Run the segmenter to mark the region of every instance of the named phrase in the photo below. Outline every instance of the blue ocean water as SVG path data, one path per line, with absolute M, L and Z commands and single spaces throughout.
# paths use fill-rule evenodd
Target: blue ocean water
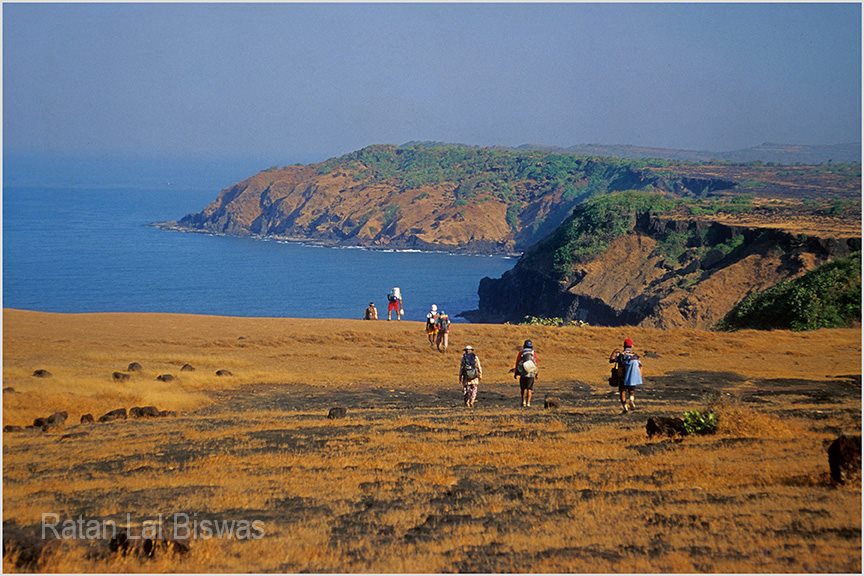
M 402 289 L 407 319 L 421 320 L 432 302 L 452 314 L 477 307 L 477 286 L 484 276 L 497 277 L 514 265 L 516 259 L 435 253 L 393 252 L 318 247 L 242 238 L 164 231 L 148 225 L 153 222 L 171 220 L 201 209 L 215 197 L 214 191 L 38 189 L 34 188 L 5 188 L 3 192 L 3 307 L 60 312 L 172 312 L 243 316 L 360 318 L 369 301 L 375 301 L 381 315 L 386 316 L 386 294 L 393 285 Z

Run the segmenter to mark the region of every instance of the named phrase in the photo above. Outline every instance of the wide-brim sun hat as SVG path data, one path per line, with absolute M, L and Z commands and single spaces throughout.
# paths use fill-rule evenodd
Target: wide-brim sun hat
M 466 345 L 463 350 L 463 351 L 467 351 L 471 350 L 472 351 L 474 350 L 473 346 L 469 345 Z

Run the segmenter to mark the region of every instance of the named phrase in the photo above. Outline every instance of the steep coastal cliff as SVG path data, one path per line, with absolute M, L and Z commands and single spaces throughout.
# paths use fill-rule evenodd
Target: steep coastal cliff
M 582 320 L 595 325 L 635 325 L 664 328 L 679 327 L 711 328 L 749 294 L 767 289 L 784 280 L 800 276 L 827 261 L 861 250 L 860 236 L 824 237 L 794 233 L 775 228 L 734 225 L 717 221 L 723 210 L 735 211 L 734 206 L 721 207 L 720 214 L 701 214 L 698 205 L 663 195 L 631 193 L 598 198 L 583 205 L 549 237 L 526 252 L 514 268 L 499 279 L 485 278 L 479 283 L 480 309 L 463 314 L 470 320 L 488 322 L 519 321 L 527 315 Z

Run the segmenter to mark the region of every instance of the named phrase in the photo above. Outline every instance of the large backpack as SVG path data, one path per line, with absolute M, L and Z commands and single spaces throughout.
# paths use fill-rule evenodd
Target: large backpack
M 395 296 L 393 292 L 389 292 L 387 298 L 389 302 L 395 302 L 398 300 L 396 296 Z
M 463 355 L 462 364 L 462 370 L 463 374 L 467 380 L 472 380 L 478 377 L 479 373 L 476 363 L 476 355 L 473 353 Z
M 438 316 L 437 323 L 439 327 L 439 332 L 448 333 L 450 323 L 449 316 L 445 314 Z
M 624 353 L 622 352 L 618 354 L 614 367 L 612 368 L 609 380 L 609 385 L 615 387 L 623 385 L 624 380 L 628 365 L 634 359 L 638 360 L 638 355 L 631 353 Z
M 517 371 L 521 376 L 530 377 L 536 376 L 537 370 L 537 366 L 534 357 L 534 350 L 525 348 L 521 353 L 520 359 L 517 365 Z

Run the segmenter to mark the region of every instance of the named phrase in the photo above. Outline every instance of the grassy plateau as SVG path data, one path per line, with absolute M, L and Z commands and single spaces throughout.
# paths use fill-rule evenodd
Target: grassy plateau
M 4 571 L 119 572 L 861 572 L 861 483 L 835 485 L 830 481 L 825 445 L 840 434 L 861 433 L 861 334 L 859 329 L 720 333 L 692 330 L 454 324 L 448 353 L 430 350 L 421 323 L 407 322 L 210 317 L 156 314 L 53 314 L 5 310 L 3 320 L 3 425 L 23 426 L 59 410 L 69 412 L 65 427 L 44 432 L 30 429 L 3 433 Z M 162 550 L 150 557 L 112 552 L 106 540 L 40 540 L 40 520 L 47 511 L 63 517 L 139 522 L 183 512 L 200 519 L 257 520 L 264 529 L 261 539 L 215 538 L 189 540 L 188 551 Z M 622 416 L 615 389 L 608 387 L 608 355 L 629 336 L 643 358 L 645 383 L 637 392 L 636 411 Z M 673 439 L 646 437 L 646 419 L 710 407 L 719 415 L 717 434 Z M 524 338 L 533 338 L 541 365 L 532 408 L 519 408 L 519 388 L 508 371 Z M 457 377 L 461 348 L 473 344 L 484 368 L 476 409 L 463 408 Z M 145 405 L 178 412 L 176 416 L 78 425 L 80 415 Z M 122 383 L 111 378 L 133 361 L 144 368 Z M 347 407 L 347 417 L 328 420 L 329 408 Z M 546 395 L 560 399 L 559 409 L 543 410 Z M 32 376 L 38 368 L 52 373 L 47 379 Z M 155 380 L 161 373 L 177 377 L 169 383 Z M 196 371 L 179 371 L 188 362 Z

